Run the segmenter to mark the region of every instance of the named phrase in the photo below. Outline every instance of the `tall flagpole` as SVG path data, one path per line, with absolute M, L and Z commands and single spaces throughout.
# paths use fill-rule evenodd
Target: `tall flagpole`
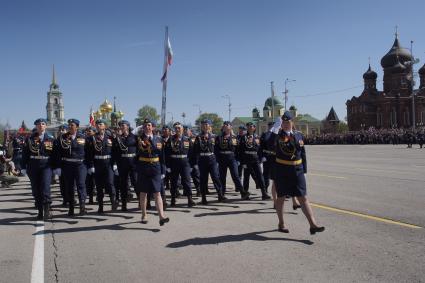
M 162 99 L 161 118 L 161 125 L 165 125 L 166 115 L 166 101 L 167 81 L 167 76 L 165 76 L 164 80 L 161 82 L 163 82 L 162 93 Z M 167 59 L 168 57 L 167 43 L 168 39 L 168 26 L 166 26 L 165 29 L 164 51 L 164 62 L 163 73 L 164 75 L 167 71 L 168 65 L 167 67 L 168 61 Z

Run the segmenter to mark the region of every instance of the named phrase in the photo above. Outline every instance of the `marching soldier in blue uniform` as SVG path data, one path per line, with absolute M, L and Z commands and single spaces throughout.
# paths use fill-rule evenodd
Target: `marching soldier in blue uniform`
M 85 182 L 86 186 L 87 193 L 89 200 L 88 204 L 89 203 L 90 205 L 94 204 L 95 183 L 95 178 L 93 173 L 87 168 L 87 173 Z M 91 126 L 86 128 L 86 144 L 88 145 L 92 139 L 96 131 L 97 130 L 93 127 Z
M 270 137 L 273 142 L 276 155 L 274 167 L 274 179 L 276 186 L 277 194 L 276 209 L 279 221 L 278 230 L 284 233 L 290 232 L 284 225 L 283 212 L 283 207 L 285 196 L 297 197 L 301 204 L 301 208 L 307 219 L 310 225 L 310 233 L 313 234 L 324 231 L 326 228 L 318 226 L 314 217 L 312 209 L 306 195 L 306 182 L 304 174 L 307 174 L 307 166 L 306 153 L 302 134 L 293 130 L 292 114 L 287 110 L 283 115 L 281 128 L 278 134 L 272 133 Z
M 119 178 L 120 181 L 119 184 L 121 194 L 122 206 L 122 211 L 127 211 L 127 205 L 129 189 L 129 176 L 133 183 L 136 183 L 137 176 L 136 169 L 137 138 L 134 134 L 130 132 L 130 124 L 127 120 L 123 120 L 118 123 L 121 130 L 121 135 L 117 135 L 114 144 L 114 153 L 118 168 Z
M 169 218 L 165 216 L 163 208 L 163 203 L 161 195 L 161 192 L 163 188 L 162 180 L 165 176 L 163 142 L 160 136 L 154 135 L 153 131 L 155 126 L 155 123 L 149 119 L 144 119 L 143 126 L 143 132 L 137 136 L 137 156 L 136 154 L 137 161 L 136 165 L 137 171 L 137 191 L 140 192 L 140 204 L 142 213 L 142 217 L 141 221 L 143 225 L 148 222 L 146 209 L 147 199 L 147 194 L 153 193 L 159 217 L 159 223 L 161 226 L 170 221 Z
M 247 128 L 247 134 L 242 137 L 240 142 L 239 151 L 240 157 L 240 161 L 244 169 L 244 175 L 243 186 L 245 191 L 249 191 L 249 180 L 251 173 L 255 176 L 254 180 L 256 184 L 261 190 L 263 200 L 271 199 L 267 193 L 265 187 L 264 180 L 261 169 L 260 165 L 262 158 L 262 153 L 260 149 L 260 140 L 257 134 L 255 134 L 256 127 L 251 121 L 246 124 Z
M 188 154 L 191 170 L 190 174 L 197 193 L 196 194 L 197 197 L 201 196 L 200 191 L 200 177 L 199 168 L 195 162 L 196 162 L 196 158 L 194 158 L 194 156 L 193 145 Z M 184 135 L 189 138 L 192 144 L 192 146 L 195 142 L 196 136 L 192 134 L 192 130 L 189 126 L 185 126 L 183 127 L 184 131 Z
M 193 146 L 191 140 L 187 137 L 183 135 L 183 129 L 182 125 L 178 121 L 173 125 L 175 132 L 175 134 L 171 136 L 168 140 L 165 145 L 165 156 L 167 171 L 170 175 L 171 181 L 171 205 L 172 207 L 176 206 L 176 201 L 178 186 L 178 181 L 181 176 L 181 183 L 184 189 L 184 193 L 187 197 L 188 201 L 188 206 L 191 207 L 195 205 L 195 203 L 192 199 L 192 194 L 190 178 L 190 168 L 189 157 L 188 155 Z
M 117 170 L 115 162 L 112 155 L 112 146 L 113 144 L 112 137 L 106 133 L 106 121 L 102 119 L 98 119 L 96 122 L 97 133 L 91 139 L 88 146 L 89 154 L 89 161 L 88 159 L 89 170 L 94 173 L 97 191 L 98 207 L 98 213 L 103 213 L 104 203 L 104 189 L 109 194 L 111 203 L 112 211 L 116 210 L 118 206 L 116 199 L 116 191 L 114 185 L 114 171 Z
M 62 206 L 65 207 L 69 204 L 69 202 L 67 196 L 66 185 L 65 181 L 64 176 L 62 173 L 59 177 L 59 185 L 62 198 Z M 57 136 L 58 137 L 63 134 L 65 134 L 68 130 L 68 126 L 67 124 L 63 124 L 59 127 L 58 131 Z M 54 149 L 58 148 L 59 144 L 59 139 L 57 138 L 56 137 L 54 145 Z M 56 161 L 60 163 L 60 160 L 58 160 Z
M 194 158 L 196 159 L 195 166 L 199 166 L 200 176 L 200 186 L 202 197 L 202 204 L 208 204 L 206 196 L 208 187 L 208 175 L 210 174 L 215 188 L 217 192 L 219 202 L 223 202 L 228 199 L 223 195 L 222 186 L 220 181 L 218 171 L 218 167 L 214 152 L 215 148 L 215 136 L 210 131 L 211 120 L 206 119 L 201 122 L 201 133 L 196 137 L 194 147 Z
M 36 131 L 28 138 L 24 146 L 21 166 L 23 174 L 28 174 L 31 184 L 32 194 L 35 200 L 35 205 L 38 210 L 37 220 L 47 220 L 51 218 L 52 214 L 50 209 L 51 201 L 51 186 L 52 169 L 54 165 L 53 150 L 54 137 L 45 132 L 47 121 L 42 118 L 35 120 Z
M 223 196 L 226 192 L 226 184 L 227 170 L 229 169 L 233 181 L 235 186 L 235 190 L 240 192 L 241 198 L 246 200 L 249 199 L 249 193 L 246 192 L 243 187 L 240 178 L 238 174 L 238 163 L 237 159 L 238 147 L 238 141 L 236 136 L 232 132 L 232 126 L 230 121 L 223 122 L 222 133 L 216 137 L 215 146 L 215 151 L 219 167 L 220 182 L 221 182 L 223 190 Z
M 238 143 L 239 145 L 242 139 L 246 134 L 246 126 L 244 125 L 240 125 L 238 129 L 239 129 L 238 132 L 237 137 Z M 242 179 L 242 175 L 243 171 L 242 165 L 239 161 L 238 168 L 238 174 L 240 178 L 241 179 Z M 237 188 L 236 189 L 237 191 Z
M 262 152 L 263 175 L 266 190 L 267 192 L 270 184 L 271 171 L 274 161 L 275 155 L 274 151 L 269 148 L 267 140 L 268 141 L 269 140 L 271 133 L 270 129 L 274 124 L 274 122 L 269 122 L 268 125 L 268 131 L 266 131 L 261 135 L 260 140 L 260 145 Z
M 15 165 L 15 169 L 20 172 L 21 177 L 22 176 L 21 169 L 22 157 L 23 149 L 25 145 L 25 139 L 22 135 L 18 134 L 15 136 L 12 142 L 13 150 L 13 157 L 12 161 L 13 161 Z
M 58 141 L 55 145 L 55 155 L 57 159 L 57 164 L 61 163 L 60 173 L 63 174 L 65 185 L 66 199 L 69 203 L 69 207 L 68 216 L 74 216 L 75 198 L 74 200 L 75 190 L 75 184 L 77 188 L 79 200 L 79 215 L 84 215 L 86 212 L 85 206 L 86 194 L 86 188 L 85 181 L 87 172 L 86 163 L 87 155 L 86 146 L 86 137 L 81 133 L 78 130 L 80 122 L 76 119 L 68 119 L 68 132 L 67 132 L 58 136 Z

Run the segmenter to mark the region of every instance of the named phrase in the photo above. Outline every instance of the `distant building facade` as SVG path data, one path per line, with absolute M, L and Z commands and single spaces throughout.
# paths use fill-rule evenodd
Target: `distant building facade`
M 347 119 L 349 130 L 353 131 L 357 130 L 366 129 L 370 127 L 381 128 L 411 128 L 414 122 L 416 127 L 425 124 L 425 65 L 420 68 L 418 72 L 420 80 L 420 85 L 418 89 L 414 89 L 414 80 L 413 65 L 414 59 L 410 51 L 402 47 L 399 42 L 397 33 L 392 48 L 382 57 L 381 64 L 384 73 L 383 84 L 383 91 L 379 91 L 376 86 L 377 80 L 377 73 L 372 70 L 370 66 L 363 75 L 364 83 L 364 89 L 359 97 L 353 97 L 346 102 L 347 110 Z M 413 110 L 412 99 L 412 93 L 414 93 L 415 106 Z M 412 113 L 416 113 L 414 120 Z
M 262 117 L 257 107 L 252 110 L 252 116 L 242 117 L 236 117 L 232 120 L 232 124 L 236 131 L 238 126 L 243 124 L 244 125 L 249 122 L 253 122 L 256 126 L 257 130 L 257 134 L 261 135 L 264 132 L 268 130 L 268 123 L 274 121 L 278 117 L 282 116 L 285 110 L 284 106 L 280 99 L 275 96 L 273 96 L 266 99 L 263 109 Z M 302 132 L 306 135 L 316 134 L 320 134 L 321 130 L 321 121 L 313 117 L 308 114 L 298 114 L 295 106 L 291 106 L 289 110 L 295 118 L 294 118 L 296 129 Z

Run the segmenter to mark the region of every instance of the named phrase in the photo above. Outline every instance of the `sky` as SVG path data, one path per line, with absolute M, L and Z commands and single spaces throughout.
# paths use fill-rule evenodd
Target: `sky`
M 425 36 L 423 32 L 423 16 L 425 1 L 362 0 L 352 1 L 301 1 L 272 0 L 268 1 L 240 0 L 147 1 L 77 0 L 69 1 L 45 0 L 33 0 L 0 1 L 0 123 L 9 122 L 12 127 L 18 127 L 23 119 L 29 126 L 37 118 L 46 116 L 47 93 L 52 77 L 52 65 L 55 65 L 57 82 L 63 94 L 66 118 L 77 118 L 87 125 L 91 106 L 95 111 L 106 98 L 111 102 L 116 95 L 117 108 L 125 113 L 124 118 L 133 123 L 139 108 L 146 104 L 153 106 L 160 112 L 162 86 L 161 81 L 164 53 L 164 29 L 168 26 L 174 58 L 168 74 L 167 120 L 194 122 L 200 111 L 217 113 L 227 121 L 228 117 L 227 100 L 222 96 L 229 95 L 232 105 L 231 120 L 236 116 L 250 116 L 253 108 L 258 107 L 261 113 L 265 100 L 271 95 L 270 82 L 274 81 L 277 96 L 283 97 L 285 79 L 296 80 L 287 84 L 289 104 L 294 104 L 300 113 L 308 113 L 319 119 L 324 119 L 333 105 L 340 119 L 346 117 L 346 100 L 359 95 L 363 88 L 362 74 L 367 70 L 369 56 L 372 68 L 378 73 L 378 89 L 382 90 L 382 71 L 380 60 L 392 46 L 397 25 L 401 44 L 409 49 L 413 39 L 413 55 L 421 60 L 415 67 L 417 71 L 425 62 Z

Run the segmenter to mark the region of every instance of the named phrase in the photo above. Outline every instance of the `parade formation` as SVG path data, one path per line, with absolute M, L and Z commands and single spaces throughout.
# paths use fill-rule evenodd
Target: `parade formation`
M 151 209 L 151 199 L 154 199 L 160 226 L 171 221 L 165 213 L 167 206 L 176 207 L 181 186 L 189 208 L 197 205 L 192 196 L 192 180 L 197 196 L 201 197 L 200 205 L 208 205 L 208 182 L 210 176 L 217 195 L 218 202 L 227 202 L 226 176 L 229 169 L 235 188 L 242 200 L 250 200 L 249 183 L 250 176 L 254 180 L 257 188 L 261 190 L 262 200 L 269 200 L 268 187 L 272 184 L 272 194 L 279 221 L 278 232 L 289 233 L 283 222 L 283 203 L 285 198 L 293 197 L 294 201 L 293 209 L 301 208 L 310 223 L 310 233 L 322 232 L 325 228 L 317 225 L 306 195 L 306 184 L 304 175 L 307 171 L 307 164 L 302 133 L 295 131 L 291 113 L 287 110 L 268 131 L 260 137 L 256 134 L 256 126 L 252 123 L 240 126 L 237 136 L 233 131 L 231 122 L 224 121 L 219 135 L 212 134 L 212 122 L 207 119 L 202 120 L 199 135 L 193 135 L 190 128 L 178 122 L 174 123 L 172 130 L 165 126 L 160 133 L 156 127 L 156 122 L 148 118 L 144 119 L 142 127 L 132 129 L 130 123 L 124 119 L 118 122 L 119 127 L 107 127 L 107 121 L 100 119 L 95 121 L 96 127 L 87 127 L 84 134 L 80 129 L 80 121 L 76 119 L 69 119 L 67 124 L 60 126 L 56 137 L 46 132 L 47 120 L 40 118 L 34 121 L 34 128 L 28 137 L 16 139 L 14 153 L 21 175 L 28 175 L 37 211 L 37 220 L 47 221 L 53 217 L 52 212 L 51 185 L 56 175 L 59 179 L 63 207 L 68 207 L 68 217 L 74 217 L 77 204 L 79 209 L 78 216 L 84 216 L 87 212 L 86 205 L 94 205 L 95 192 L 98 208 L 97 213 L 104 214 L 105 195 L 109 195 L 110 211 L 117 211 L 120 205 L 122 211 L 127 211 L 132 194 L 129 188 L 134 187 L 141 215 L 141 224 L 149 223 L 147 209 Z M 170 190 L 171 203 L 167 203 L 166 189 Z

